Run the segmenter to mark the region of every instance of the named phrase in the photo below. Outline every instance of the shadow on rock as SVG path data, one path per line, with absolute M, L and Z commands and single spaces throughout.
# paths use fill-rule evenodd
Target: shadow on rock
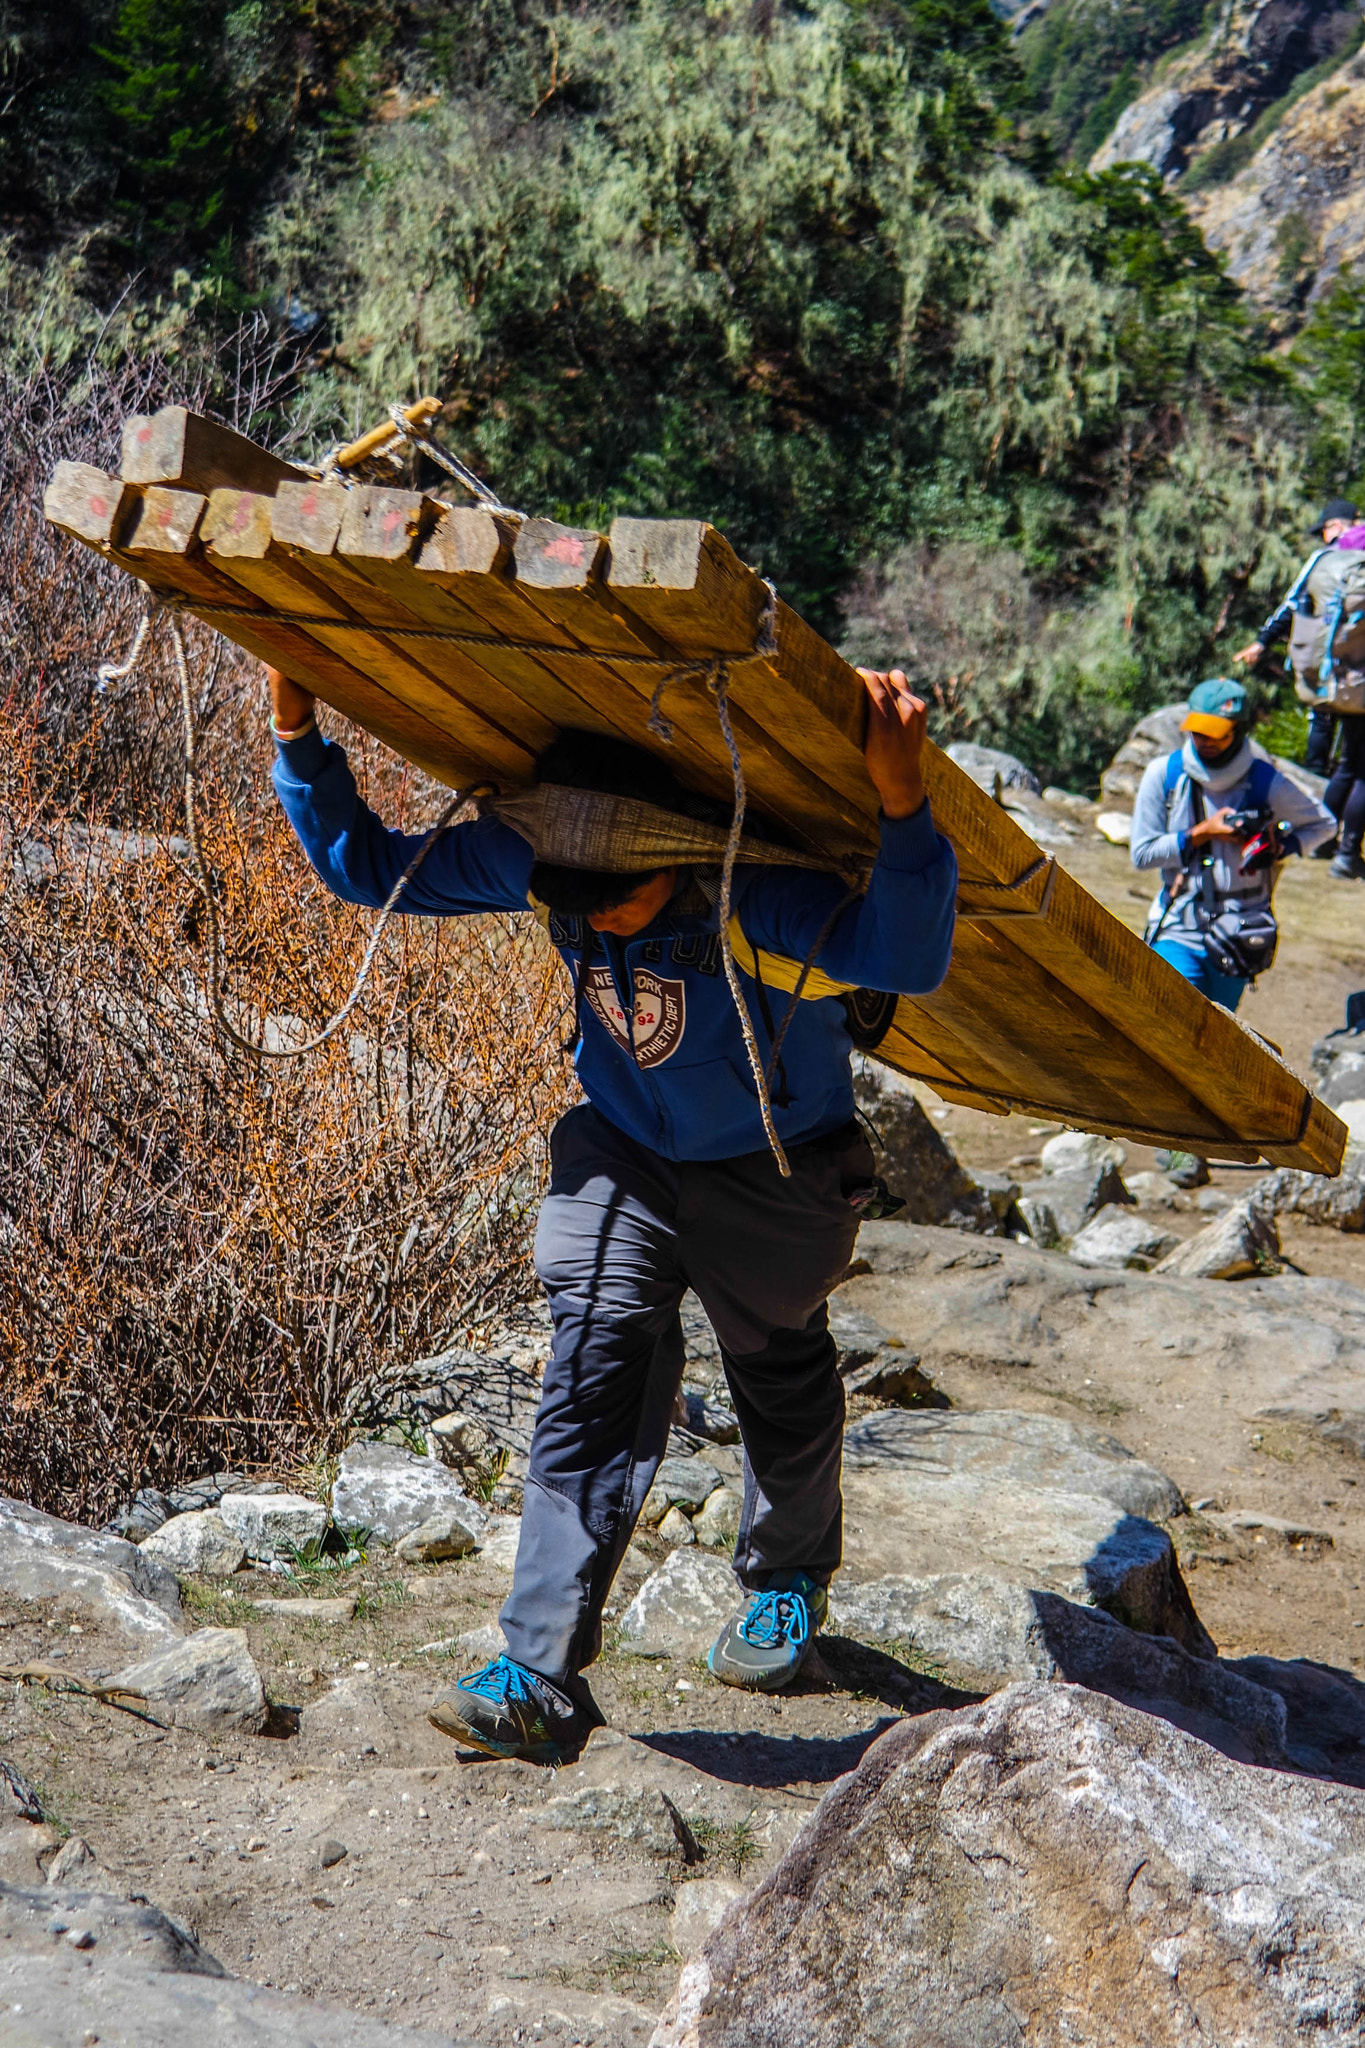
M 894 1724 L 888 1717 L 879 1717 L 876 1723 L 840 1738 L 780 1737 L 752 1734 L 731 1734 L 705 1729 L 655 1731 L 635 1738 L 644 1746 L 676 1759 L 716 1779 L 759 1789 L 834 1782 L 855 1769 L 870 1746 Z
M 1257 1654 L 1227 1663 L 1223 1668 L 1281 1697 L 1286 1709 L 1285 1753 L 1291 1766 L 1303 1772 L 1356 1786 L 1365 1786 L 1365 1686 L 1346 1671 L 1308 1660 L 1280 1660 Z

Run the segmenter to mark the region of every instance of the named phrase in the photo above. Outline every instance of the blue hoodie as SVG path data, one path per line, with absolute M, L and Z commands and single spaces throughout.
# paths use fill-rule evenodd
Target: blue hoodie
M 548 932 L 581 990 L 576 1068 L 585 1093 L 605 1117 L 645 1146 L 671 1159 L 717 1160 L 760 1150 L 766 1144 L 757 1094 L 721 960 L 717 913 L 684 888 L 652 923 L 630 941 L 592 932 L 584 918 L 550 916 Z M 881 847 L 867 893 L 844 909 L 819 957 L 824 974 L 841 983 L 906 994 L 930 992 L 944 979 L 951 958 L 957 879 L 954 851 L 935 831 L 927 802 L 910 819 L 882 822 Z M 343 749 L 314 730 L 278 746 L 273 782 L 312 866 L 334 894 L 351 903 L 381 906 L 424 838 L 384 828 L 359 796 Z M 398 900 L 406 912 L 437 916 L 525 910 L 533 851 L 518 832 L 492 818 L 456 826 L 440 838 Z M 800 1002 L 781 1050 L 784 1085 L 774 1082 L 774 1121 L 784 1143 L 815 1137 L 846 1123 L 855 1110 L 843 1004 L 832 996 Z M 801 870 L 750 866 L 736 870 L 732 904 L 751 948 L 801 961 L 846 890 L 840 877 Z M 765 1062 L 771 1050 L 762 994 L 777 1025 L 789 999 L 740 976 Z M 633 1050 L 624 1020 L 634 1016 Z

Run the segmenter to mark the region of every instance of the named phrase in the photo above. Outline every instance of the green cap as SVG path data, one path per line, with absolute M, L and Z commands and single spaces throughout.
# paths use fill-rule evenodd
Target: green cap
M 1243 720 L 1247 714 L 1247 694 L 1243 685 L 1233 678 L 1219 677 L 1202 681 L 1189 696 L 1188 705 L 1189 711 L 1236 722 Z

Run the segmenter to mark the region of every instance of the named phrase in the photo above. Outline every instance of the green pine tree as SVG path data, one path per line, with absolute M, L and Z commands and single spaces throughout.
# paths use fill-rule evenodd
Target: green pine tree
M 122 0 L 109 45 L 96 51 L 111 69 L 99 85 L 99 98 L 115 129 L 114 144 L 119 163 L 117 203 L 138 242 L 201 246 L 225 210 L 232 173 L 233 139 L 219 57 L 223 11 L 216 0 Z

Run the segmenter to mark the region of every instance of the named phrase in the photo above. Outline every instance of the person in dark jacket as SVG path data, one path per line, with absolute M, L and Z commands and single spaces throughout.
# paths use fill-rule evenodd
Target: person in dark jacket
M 771 1112 L 791 1169 L 785 1179 L 768 1144 L 738 1016 L 723 973 L 713 878 L 671 866 L 629 875 L 550 866 L 510 827 L 490 817 L 447 830 L 403 890 L 398 908 L 422 915 L 457 915 L 538 907 L 573 977 L 578 1009 L 577 1071 L 587 1098 L 553 1132 L 551 1180 L 537 1228 L 536 1267 L 551 1304 L 554 1337 L 531 1449 L 513 1588 L 501 1614 L 506 1653 L 463 1679 L 430 1710 L 434 1726 L 485 1753 L 555 1764 L 574 1758 L 601 1717 L 582 1673 L 600 1652 L 602 1608 L 664 1451 L 684 1361 L 679 1302 L 694 1287 L 717 1333 L 744 1445 L 744 1495 L 733 1565 L 744 1600 L 711 1649 L 710 1670 L 724 1683 L 770 1691 L 794 1677 L 826 1612 L 826 1587 L 841 1558 L 843 1393 L 826 1300 L 845 1268 L 874 1182 L 872 1153 L 855 1120 L 846 1014 L 837 996 L 799 1001 L 785 1038 Z M 894 993 L 927 993 L 947 974 L 954 932 L 957 861 L 933 824 L 920 770 L 927 715 L 900 672 L 868 673 L 867 770 L 881 800 L 881 846 L 866 892 L 850 902 L 840 876 L 766 864 L 736 868 L 731 929 L 741 959 L 805 960 L 828 925 L 818 965 L 833 982 Z M 311 864 L 345 901 L 382 905 L 423 841 L 384 827 L 360 798 L 342 747 L 322 738 L 308 693 L 271 670 L 277 791 Z M 570 780 L 683 810 L 689 798 L 647 751 L 591 739 L 562 739 L 541 762 L 542 781 Z M 742 989 L 766 1062 L 775 1018 L 758 981 L 746 973 Z
M 1342 499 L 1330 500 L 1309 532 L 1320 543 L 1304 563 L 1286 595 L 1261 628 L 1255 640 L 1233 657 L 1239 663 L 1255 666 L 1270 645 L 1292 633 L 1295 617 L 1311 608 L 1305 592 L 1310 574 L 1322 551 L 1335 545 L 1359 517 L 1355 503 Z M 1309 735 L 1304 759 L 1306 767 L 1325 777 L 1331 773 L 1331 760 L 1336 727 L 1327 705 L 1316 702 L 1316 680 L 1301 676 L 1295 671 L 1296 693 L 1309 708 Z

